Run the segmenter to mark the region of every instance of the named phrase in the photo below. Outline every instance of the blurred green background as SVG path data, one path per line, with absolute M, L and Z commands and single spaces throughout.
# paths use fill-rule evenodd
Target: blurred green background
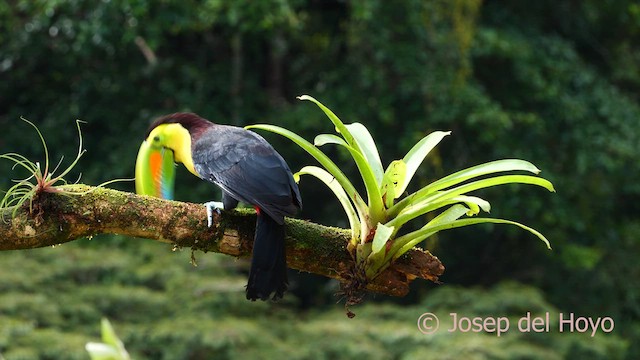
M 88 359 L 83 344 L 99 340 L 99 318 L 108 317 L 135 359 L 289 358 L 294 359 L 563 359 L 640 359 L 640 165 L 640 3 L 630 0 L 537 1 L 459 0 L 444 1 L 250 0 L 10 0 L 0 2 L 0 153 L 17 151 L 35 160 L 44 158 L 36 133 L 19 116 L 35 122 L 46 137 L 53 159 L 73 158 L 78 143 L 74 120 L 82 118 L 86 153 L 69 179 L 94 185 L 115 178 L 132 178 L 136 151 L 153 116 L 191 110 L 215 122 L 238 125 L 269 123 L 287 127 L 309 139 L 321 132 L 332 132 L 331 124 L 315 106 L 295 100 L 295 95 L 310 94 L 335 111 L 346 122 L 363 122 L 380 146 L 384 164 L 400 157 L 425 134 L 435 130 L 453 130 L 419 170 L 415 188 L 459 169 L 496 159 L 516 157 L 532 161 L 556 187 L 556 195 L 527 185 L 488 189 L 480 194 L 492 202 L 492 216 L 517 220 L 538 229 L 550 239 L 555 250 L 549 252 L 533 235 L 509 226 L 477 226 L 443 233 L 425 244 L 447 267 L 440 286 L 418 281 L 405 299 L 369 295 L 366 304 L 352 308 L 358 316 L 349 320 L 335 295 L 337 283 L 291 270 L 291 290 L 281 303 L 248 302 L 243 298 L 248 262 L 216 254 L 196 253 L 198 267 L 191 266 L 189 249 L 178 251 L 152 241 L 103 235 L 51 248 L 0 253 L 0 359 Z M 298 217 L 329 225 L 348 226 L 339 204 L 320 183 L 308 177 L 300 184 L 305 207 Z M 513 320 L 507 335 L 447 331 L 451 311 L 463 316 L 510 316 Z M 616 327 L 609 333 L 558 332 L 557 313 L 613 318 Z M 181 169 L 178 174 L 177 199 L 200 202 L 219 198 L 219 192 Z M 286 140 L 264 133 L 295 170 L 314 161 Z M 520 333 L 514 323 L 528 312 L 552 315 L 550 332 Z M 433 335 L 422 335 L 415 323 L 424 311 L 439 315 L 442 327 Z M 0 162 L 0 189 L 25 175 Z M 339 151 L 333 153 L 353 175 L 355 169 Z M 133 192 L 132 181 L 112 186 Z

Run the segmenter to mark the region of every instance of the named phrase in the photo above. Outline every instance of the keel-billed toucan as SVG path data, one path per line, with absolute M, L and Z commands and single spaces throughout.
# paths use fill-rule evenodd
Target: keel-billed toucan
M 174 162 L 181 163 L 193 174 L 222 188 L 222 208 L 227 210 L 235 208 L 239 201 L 254 206 L 257 212 L 257 221 L 251 266 L 246 292 L 247 299 L 254 300 L 259 299 L 266 300 L 273 295 L 273 299 L 281 298 L 288 285 L 286 271 L 284 217 L 293 215 L 303 206 L 298 187 L 286 162 L 265 139 L 253 132 L 238 127 L 215 124 L 192 113 L 176 113 L 158 118 L 151 125 L 139 150 L 136 165 L 136 191 L 140 193 L 169 199 L 173 198 Z

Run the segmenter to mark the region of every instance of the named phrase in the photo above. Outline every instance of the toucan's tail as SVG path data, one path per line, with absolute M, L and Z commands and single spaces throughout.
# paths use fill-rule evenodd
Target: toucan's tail
M 248 282 L 246 289 L 246 297 L 250 300 L 255 300 L 257 299 L 266 300 L 275 292 L 272 299 L 276 300 L 281 298 L 288 287 L 284 237 L 285 237 L 284 225 L 279 224 L 269 216 L 263 213 L 258 213 L 255 237 L 253 248 L 253 254 Z

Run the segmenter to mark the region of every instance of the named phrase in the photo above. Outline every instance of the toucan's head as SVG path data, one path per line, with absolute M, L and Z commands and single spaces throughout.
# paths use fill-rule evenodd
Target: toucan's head
M 198 176 L 194 168 L 191 152 L 191 145 L 193 137 L 198 135 L 211 124 L 211 123 L 195 114 L 189 113 L 176 113 L 158 118 L 151 125 L 139 150 L 136 162 L 135 176 L 136 190 L 138 194 L 150 195 L 166 199 L 172 199 L 175 180 L 175 162 L 183 163 L 188 170 Z

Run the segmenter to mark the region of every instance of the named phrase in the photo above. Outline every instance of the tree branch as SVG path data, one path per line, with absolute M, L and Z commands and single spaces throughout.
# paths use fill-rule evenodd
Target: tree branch
M 217 252 L 239 257 L 247 257 L 251 255 L 255 225 L 255 214 L 252 210 L 242 209 L 214 214 L 214 223 L 211 228 L 207 227 L 205 207 L 199 204 L 170 201 L 103 188 L 96 188 L 83 185 L 63 186 L 64 191 L 75 194 L 53 193 L 40 193 L 33 200 L 32 211 L 26 203 L 12 219 L 7 211 L 3 214 L 5 221 L 0 224 L 0 250 L 17 250 L 55 245 L 98 234 L 119 234 L 134 237 L 152 239 L 198 250 Z M 353 262 L 346 248 L 350 233 L 343 229 L 324 226 L 297 219 L 286 219 L 287 247 L 287 260 L 289 267 L 341 280 L 348 278 Z M 409 283 L 417 277 L 434 281 L 444 272 L 444 265 L 427 251 L 414 249 L 401 258 L 371 283 L 367 285 L 367 290 L 397 296 L 405 296 L 409 290 Z

